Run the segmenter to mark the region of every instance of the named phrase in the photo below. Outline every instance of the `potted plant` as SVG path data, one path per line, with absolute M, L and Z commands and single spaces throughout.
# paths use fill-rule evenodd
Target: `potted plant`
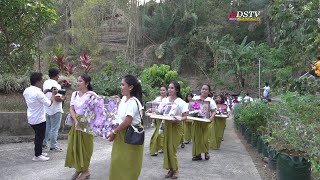
M 320 123 L 319 119 L 320 115 L 319 102 L 320 99 L 313 96 L 301 96 L 295 93 L 289 93 L 283 97 L 281 102 L 277 106 L 278 111 L 277 113 L 278 119 L 270 123 L 269 126 L 272 131 L 271 135 L 273 140 L 269 142 L 273 150 L 280 152 L 277 158 L 277 175 L 279 179 L 284 180 L 288 179 L 293 180 L 311 180 L 311 161 L 316 168 L 318 164 L 317 159 L 320 155 L 319 144 L 320 146 L 320 140 L 319 133 L 314 132 L 320 132 Z

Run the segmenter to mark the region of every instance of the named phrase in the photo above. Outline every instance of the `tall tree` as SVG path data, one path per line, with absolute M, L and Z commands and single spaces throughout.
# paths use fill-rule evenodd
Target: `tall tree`
M 52 2 L 47 0 L 0 0 L 0 56 L 6 64 L 1 64 L 2 66 L 9 65 L 8 72 L 13 72 L 17 74 L 20 67 L 24 67 L 26 62 L 24 61 L 34 61 L 31 55 L 35 53 L 38 47 L 36 46 L 37 42 L 41 39 L 41 35 L 44 30 L 51 24 L 56 22 L 57 18 L 56 13 L 54 6 Z M 34 63 L 26 63 L 32 65 Z

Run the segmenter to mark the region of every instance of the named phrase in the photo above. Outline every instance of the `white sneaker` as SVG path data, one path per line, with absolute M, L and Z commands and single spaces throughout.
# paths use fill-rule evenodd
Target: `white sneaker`
M 34 156 L 32 160 L 35 161 L 47 161 L 51 158 L 47 157 L 43 156 L 45 155 L 41 155 L 39 156 Z
M 48 155 L 48 153 L 42 153 L 43 156 L 47 157 Z

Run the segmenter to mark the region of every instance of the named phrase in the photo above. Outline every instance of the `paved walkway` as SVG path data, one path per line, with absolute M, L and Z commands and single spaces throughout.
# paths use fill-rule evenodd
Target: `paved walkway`
M 211 157 L 209 161 L 204 161 L 193 162 L 191 159 L 192 144 L 186 145 L 186 148 L 178 150 L 178 154 L 180 170 L 180 179 L 185 180 L 261 180 L 260 176 L 251 159 L 244 147 L 241 143 L 234 131 L 232 120 L 230 118 L 227 122 L 227 127 L 221 149 L 217 151 L 210 151 Z M 6 144 L 0 145 L 0 174 L 1 180 L 66 180 L 70 178 L 74 170 L 69 168 L 64 167 L 65 152 L 48 152 L 51 159 L 46 162 L 34 162 L 31 160 L 33 155 L 33 143 L 19 143 L 15 144 Z M 91 174 L 91 179 L 96 180 L 107 180 L 108 178 L 112 144 L 107 141 L 100 138 L 95 138 L 94 151 L 90 166 Z M 163 158 L 163 153 L 154 158 L 149 155 L 149 141 L 154 129 L 148 129 L 146 133 L 146 141 L 145 146 L 143 168 L 139 179 L 144 180 L 158 180 L 163 179 L 167 171 L 162 168 Z M 67 140 L 59 141 L 60 146 L 65 150 L 67 142 Z

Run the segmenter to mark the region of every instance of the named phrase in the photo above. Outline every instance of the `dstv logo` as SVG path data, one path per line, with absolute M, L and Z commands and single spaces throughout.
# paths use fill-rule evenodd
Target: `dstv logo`
M 231 22 L 261 22 L 261 18 L 260 17 L 261 11 L 232 11 L 229 15 L 228 21 Z

